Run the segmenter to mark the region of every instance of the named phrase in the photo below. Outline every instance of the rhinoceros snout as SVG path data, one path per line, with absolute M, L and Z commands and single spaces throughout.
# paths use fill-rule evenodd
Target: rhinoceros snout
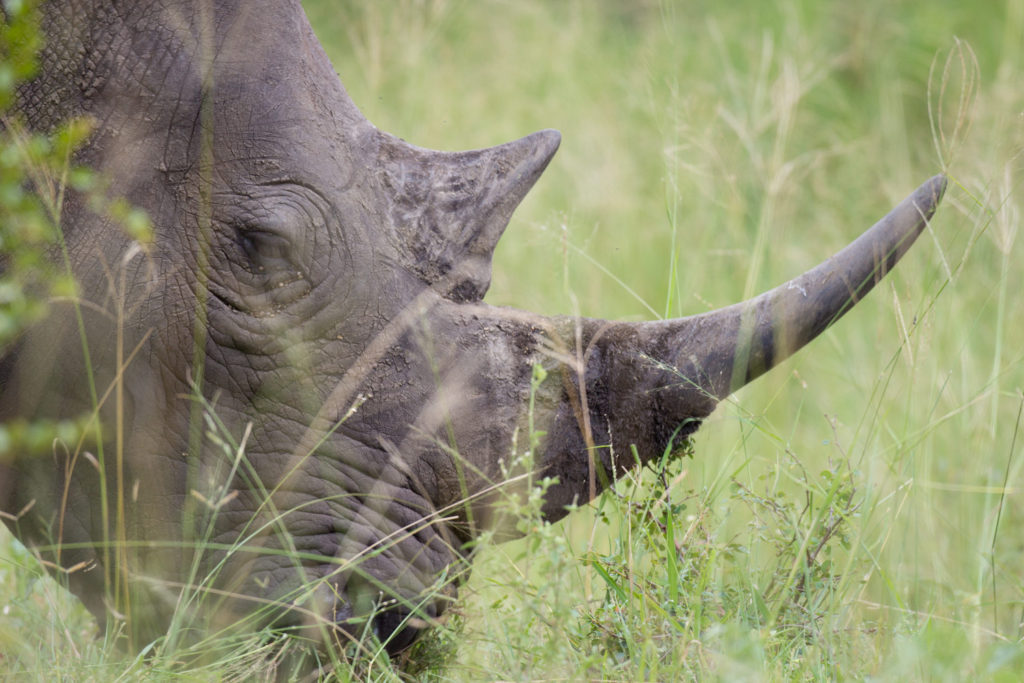
M 375 634 L 390 655 L 395 655 L 409 648 L 415 641 L 423 630 L 429 626 L 436 616 L 433 607 L 428 607 L 428 614 L 417 616 L 403 608 L 394 608 L 380 612 L 373 617 L 373 626 Z M 431 620 L 424 619 L 423 616 L 429 616 Z
M 454 587 L 448 587 L 417 596 L 389 597 L 372 581 L 353 576 L 342 586 L 325 581 L 309 592 L 304 599 L 298 599 L 286 605 L 272 620 L 271 628 L 311 644 L 315 648 L 332 648 L 350 655 L 373 654 L 380 646 L 392 657 L 409 648 L 426 628 L 437 624 L 455 595 Z

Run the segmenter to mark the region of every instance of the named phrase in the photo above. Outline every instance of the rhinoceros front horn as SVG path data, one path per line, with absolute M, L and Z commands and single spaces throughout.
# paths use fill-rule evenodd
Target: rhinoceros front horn
M 932 216 L 945 190 L 946 178 L 939 174 L 927 181 L 871 228 L 834 256 L 806 273 L 751 300 L 685 320 L 688 328 L 702 330 L 696 336 L 702 340 L 703 352 L 694 354 L 692 360 L 701 389 L 719 400 L 771 369 L 816 337 L 847 312 L 880 281 L 908 250 Z
M 548 489 L 544 511 L 551 520 L 563 516 L 567 505 L 591 499 L 610 481 L 636 464 L 628 449 L 604 447 L 615 444 L 633 446 L 641 463 L 659 455 L 670 444 L 690 435 L 723 398 L 783 361 L 842 316 L 888 273 L 922 231 L 944 192 L 946 179 L 938 175 L 922 185 L 878 223 L 836 255 L 802 275 L 751 300 L 705 314 L 679 319 L 645 322 L 613 322 L 595 319 L 563 318 L 543 321 L 534 316 L 530 324 L 545 329 L 546 348 L 568 368 L 545 399 L 557 404 L 557 396 L 566 396 L 571 407 L 558 409 L 548 430 L 542 470 L 559 481 Z

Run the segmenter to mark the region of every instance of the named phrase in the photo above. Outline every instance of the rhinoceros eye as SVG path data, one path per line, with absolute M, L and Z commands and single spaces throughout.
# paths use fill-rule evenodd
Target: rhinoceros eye
M 223 267 L 214 268 L 210 283 L 211 291 L 234 309 L 258 316 L 272 315 L 309 293 L 308 270 L 301 257 L 302 253 L 283 232 L 272 228 L 237 225 L 222 232 L 227 239 L 221 252 L 224 258 Z
M 235 195 L 225 195 L 219 211 L 215 214 L 214 247 L 209 284 L 211 292 L 236 311 L 262 317 L 275 315 L 306 296 L 312 290 L 311 271 L 314 263 L 313 238 L 317 233 L 315 227 L 316 207 L 296 193 L 279 190 L 256 203 L 251 197 L 241 199 Z
M 262 230 L 242 229 L 239 233 L 239 242 L 243 252 L 255 271 L 262 272 L 272 269 L 289 267 L 291 263 L 291 246 L 289 240 L 283 236 Z

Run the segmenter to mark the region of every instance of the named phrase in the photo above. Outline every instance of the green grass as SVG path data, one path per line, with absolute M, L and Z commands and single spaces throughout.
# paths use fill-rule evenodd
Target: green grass
M 412 656 L 434 679 L 747 680 L 1016 680 L 1023 671 L 1024 576 L 1022 395 L 1024 310 L 1015 300 L 1024 272 L 1019 220 L 1024 2 L 835 3 L 687 2 L 397 0 L 385 3 L 306 1 L 308 12 L 353 99 L 378 126 L 422 146 L 455 149 L 493 145 L 550 126 L 563 131 L 561 151 L 513 220 L 497 254 L 489 302 L 544 312 L 635 319 L 693 314 L 737 301 L 805 270 L 840 248 L 933 173 L 948 172 L 951 187 L 930 231 L 867 300 L 807 349 L 722 405 L 695 436 L 691 456 L 642 474 L 556 526 L 540 524 L 521 542 L 482 545 L 454 617 Z M 71 680 L 247 678 L 260 660 L 233 654 L 195 669 L 176 667 L 173 652 L 152 663 L 134 661 L 91 635 L 90 621 L 6 535 L 0 543 L 0 676 L 51 681 L 54 670 Z M 398 675 L 379 661 L 357 675 L 387 679 Z

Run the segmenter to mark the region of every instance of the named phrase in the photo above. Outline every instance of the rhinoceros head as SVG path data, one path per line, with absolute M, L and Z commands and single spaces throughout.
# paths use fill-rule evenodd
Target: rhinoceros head
M 44 130 L 70 116 L 91 116 L 96 130 L 79 157 L 107 177 L 111 192 L 148 211 L 154 225 L 154 242 L 141 248 L 82 197 L 70 192 L 60 220 L 81 299 L 54 303 L 50 317 L 25 334 L 2 361 L 0 420 L 94 415 L 97 438 L 0 459 L 0 506 L 10 527 L 54 565 L 70 568 L 69 585 L 102 620 L 129 607 L 141 639 L 161 634 L 172 612 L 219 624 L 255 615 L 253 623 L 317 627 L 340 638 L 364 632 L 369 620 L 390 651 L 398 651 L 447 606 L 469 543 L 483 530 L 504 528 L 494 502 L 517 491 L 524 474 L 556 478 L 545 494 L 544 514 L 555 520 L 636 464 L 630 445 L 644 462 L 686 438 L 722 398 L 783 360 L 842 316 L 897 262 L 924 226 L 945 188 L 941 176 L 929 181 L 845 250 L 804 275 L 751 301 L 690 318 L 642 323 L 544 317 L 481 303 L 489 284 L 493 250 L 512 212 L 556 152 L 560 135 L 547 130 L 495 148 L 452 154 L 417 148 L 374 128 L 349 100 L 295 0 L 188 0 L 121 3 L 96 0 L 55 0 L 42 6 L 47 39 L 40 76 L 20 91 L 20 114 L 31 128 Z M 523 449 L 529 424 L 541 438 L 530 458 L 517 458 Z

